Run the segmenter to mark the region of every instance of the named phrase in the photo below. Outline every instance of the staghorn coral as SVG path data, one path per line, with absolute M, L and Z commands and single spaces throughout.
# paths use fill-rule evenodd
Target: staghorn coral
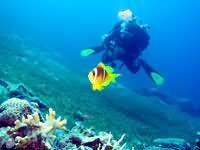
M 36 103 L 31 103 L 26 100 L 24 100 L 16 98 L 13 98 L 9 99 L 0 105 L 0 127 L 14 126 L 17 119 L 21 120 L 23 116 L 25 117 L 34 113 L 35 112 L 39 112 L 38 107 Z
M 37 148 L 35 147 L 42 149 L 52 149 L 53 144 L 56 137 L 54 134 L 53 134 L 56 129 L 65 129 L 65 126 L 67 122 L 66 120 L 62 120 L 61 122 L 61 117 L 55 118 L 55 111 L 53 111 L 50 107 L 49 111 L 49 115 L 46 115 L 46 121 L 41 123 L 39 115 L 37 112 L 31 115 L 28 115 L 27 118 L 24 117 L 23 116 L 21 122 L 20 120 L 16 120 L 15 125 L 16 123 L 15 127 L 11 128 L 10 127 L 9 134 L 15 139 L 15 143 L 16 149 L 22 149 Z
M 55 129 L 59 128 L 61 129 L 65 129 L 65 126 L 67 122 L 67 120 L 62 120 L 61 122 L 61 117 L 57 117 L 59 118 L 55 119 L 55 111 L 53 111 L 50 107 L 49 112 L 49 116 L 47 113 L 46 118 L 46 122 L 40 124 L 42 124 L 42 129 L 41 127 L 42 132 L 47 134 L 48 133 L 55 131 Z
M 122 135 L 118 141 L 114 141 L 112 145 L 111 141 L 112 139 L 112 135 L 113 134 L 109 133 L 109 139 L 108 139 L 106 144 L 102 147 L 102 150 L 106 149 L 106 147 L 110 147 L 110 149 L 115 150 L 115 149 L 118 150 L 123 150 L 126 145 L 126 143 L 124 143 L 121 147 L 120 144 L 123 139 L 124 139 L 125 135 L 125 134 Z
M 76 126 L 71 129 L 68 134 L 63 136 L 64 137 L 60 137 L 60 139 L 58 143 L 58 148 L 62 150 L 71 149 L 72 145 L 76 147 L 75 150 L 81 150 L 79 149 L 86 150 L 90 150 L 88 149 L 95 150 L 109 150 L 107 149 L 114 150 L 123 150 L 126 144 L 120 145 L 125 136 L 125 134 L 122 135 L 120 139 L 116 141 L 116 140 L 113 139 L 113 135 L 111 133 L 103 132 L 104 131 L 96 133 L 95 133 L 93 129 L 89 128 L 91 129 L 84 128 L 81 124 L 77 123 L 76 122 Z
M 124 143 L 121 147 L 120 144 L 123 139 L 124 139 L 125 135 L 125 134 L 122 135 L 118 141 L 113 140 L 113 135 L 111 133 L 101 132 L 100 131 L 99 135 L 98 135 L 92 138 L 95 139 L 97 139 L 87 143 L 83 143 L 82 149 L 85 146 L 92 145 L 94 143 L 96 144 L 95 147 L 92 147 L 93 149 L 102 150 L 108 150 L 106 149 L 115 150 L 123 150 L 126 145 L 126 143 Z M 96 148 L 96 146 L 97 146 L 99 147 Z

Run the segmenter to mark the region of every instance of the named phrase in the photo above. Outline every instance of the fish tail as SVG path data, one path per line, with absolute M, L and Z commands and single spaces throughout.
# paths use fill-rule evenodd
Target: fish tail
M 116 79 L 117 78 L 122 75 L 120 74 L 111 74 L 112 82 L 112 83 L 116 83 L 117 82 Z

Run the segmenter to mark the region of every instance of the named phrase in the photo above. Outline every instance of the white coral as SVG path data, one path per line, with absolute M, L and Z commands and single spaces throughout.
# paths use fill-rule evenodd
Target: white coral
M 53 109 L 51 107 L 49 110 L 49 114 L 50 115 L 46 114 L 46 121 L 43 123 L 41 123 L 41 131 L 44 133 L 48 133 L 52 132 L 56 129 L 58 128 L 63 129 L 65 129 L 65 125 L 67 124 L 67 120 L 65 120 L 65 119 L 61 121 L 61 117 L 58 117 L 56 120 L 55 115 L 55 111 L 51 110 Z
M 16 143 L 16 145 L 18 148 L 23 147 L 27 145 L 35 138 L 37 138 L 37 136 L 41 135 L 45 141 L 44 140 L 45 146 L 49 149 L 51 149 L 51 145 L 49 141 L 48 142 L 48 138 L 54 139 L 53 131 L 54 131 L 59 128 L 60 129 L 65 129 L 65 125 L 67 124 L 67 120 L 61 120 L 61 117 L 55 118 L 55 111 L 52 110 L 52 108 L 49 109 L 49 114 L 46 115 L 46 121 L 44 122 L 40 122 L 40 118 L 38 113 L 35 113 L 31 115 L 28 115 L 27 118 L 23 117 L 21 121 L 19 120 L 18 119 L 15 123 L 15 127 L 11 128 L 10 127 L 10 132 L 14 132 L 13 133 L 17 132 L 19 128 L 24 127 L 34 127 L 34 130 L 32 134 L 31 135 L 27 135 L 24 137 L 17 136 L 15 139 Z
M 112 134 L 110 132 L 108 135 L 109 138 L 107 142 L 102 148 L 101 150 L 103 150 L 108 146 L 112 147 L 113 150 L 123 150 L 126 145 L 126 143 L 124 143 L 121 147 L 120 144 L 124 138 L 125 136 L 125 134 L 123 134 L 119 140 L 114 142 L 113 146 L 111 143 L 112 138 Z

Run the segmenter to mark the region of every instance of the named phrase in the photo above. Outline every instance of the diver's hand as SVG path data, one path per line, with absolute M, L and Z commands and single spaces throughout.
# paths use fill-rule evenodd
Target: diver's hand
M 143 24 L 139 26 L 141 27 L 141 28 L 147 31 L 151 29 L 151 26 L 147 24 Z
M 108 34 L 104 34 L 102 37 L 102 41 L 104 42 L 109 35 Z

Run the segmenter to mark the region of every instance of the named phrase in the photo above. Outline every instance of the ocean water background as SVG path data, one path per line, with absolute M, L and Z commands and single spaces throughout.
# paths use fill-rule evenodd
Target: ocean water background
M 0 32 L 9 32 L 18 34 L 24 37 L 32 39 L 50 48 L 54 49 L 63 56 L 62 58 L 64 63 L 78 73 L 81 74 L 87 78 L 88 71 L 96 65 L 100 61 L 101 55 L 88 58 L 81 58 L 79 51 L 86 47 L 97 45 L 101 42 L 101 36 L 112 28 L 117 21 L 117 15 L 118 11 L 129 8 L 146 23 L 148 23 L 152 28 L 150 31 L 151 40 L 148 48 L 144 53 L 144 58 L 164 75 L 166 79 L 166 84 L 160 89 L 174 96 L 191 98 L 199 104 L 200 95 L 199 91 L 200 87 L 200 66 L 200 61 L 198 57 L 200 56 L 200 44 L 199 40 L 200 30 L 200 16 L 200 1 L 196 0 L 176 0 L 178 1 L 170 0 L 165 1 L 159 0 L 150 1 L 146 0 L 83 0 L 85 1 L 77 0 L 72 1 L 60 0 L 10 0 L 6 1 L 0 0 Z M 120 71 L 123 75 L 119 82 L 131 88 L 150 88 L 154 86 L 142 70 L 134 76 L 125 69 Z

